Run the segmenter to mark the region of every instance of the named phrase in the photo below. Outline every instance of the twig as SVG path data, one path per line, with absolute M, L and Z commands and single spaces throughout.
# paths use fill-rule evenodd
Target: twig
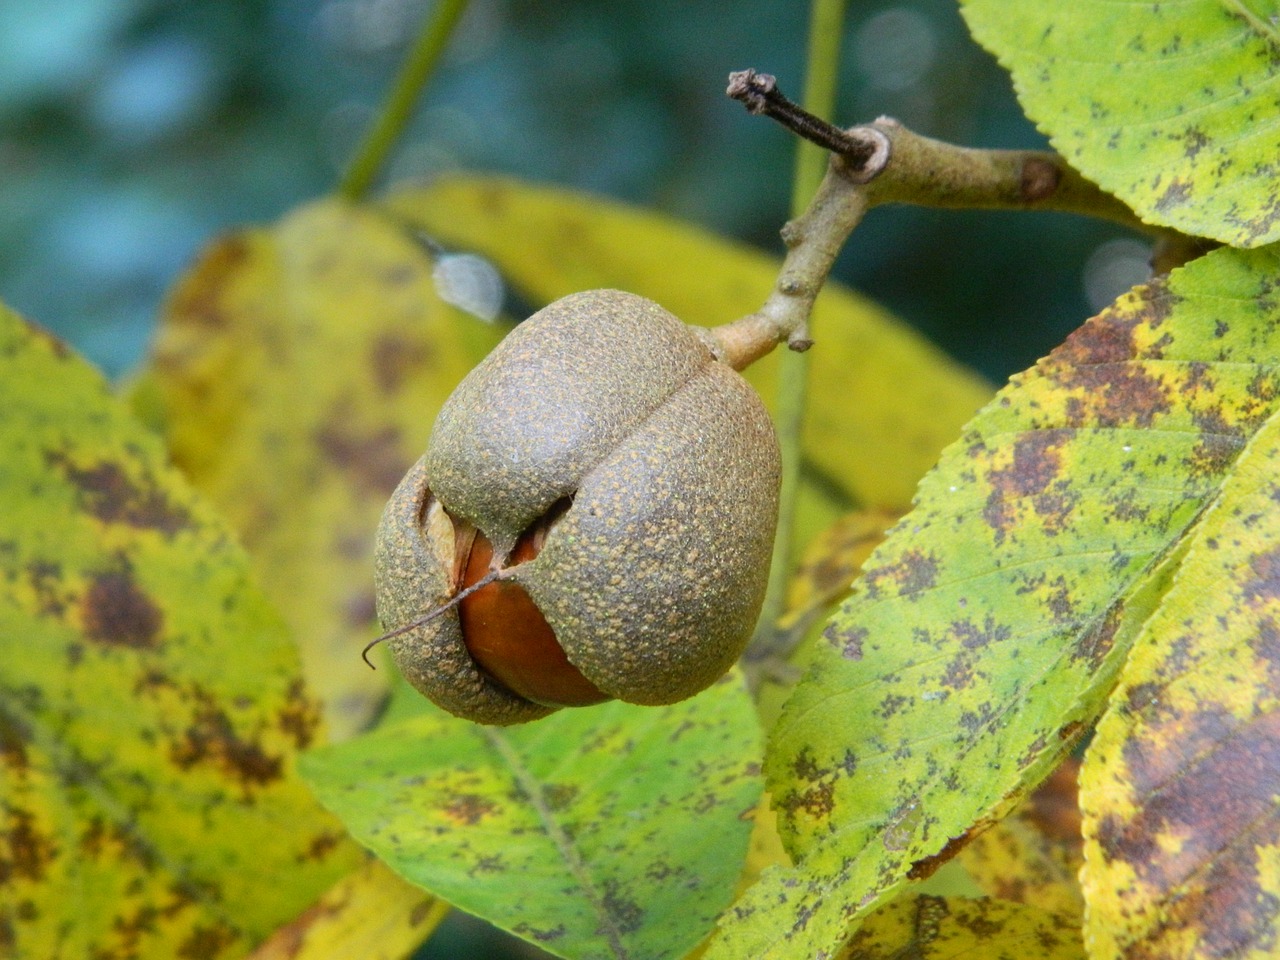
M 784 342 L 793 350 L 805 350 L 810 344 L 806 325 L 814 301 L 846 239 L 870 208 L 893 202 L 935 207 L 1054 211 L 1102 218 L 1151 235 L 1161 244 L 1184 252 L 1202 243 L 1141 222 L 1124 204 L 1083 178 L 1060 157 L 1047 151 L 972 149 L 924 137 L 885 117 L 869 124 L 841 130 L 785 98 L 772 76 L 748 70 L 731 74 L 728 95 L 743 102 L 751 112 L 770 116 L 797 134 L 834 152 L 827 173 L 809 209 L 782 229 L 788 251 L 773 292 L 759 311 L 709 331 L 724 360 L 740 370 Z

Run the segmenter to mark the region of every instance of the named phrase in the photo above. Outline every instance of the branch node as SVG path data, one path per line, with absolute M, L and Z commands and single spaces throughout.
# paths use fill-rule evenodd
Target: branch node
M 1038 156 L 1029 156 L 1023 161 L 1019 188 L 1020 195 L 1024 202 L 1035 203 L 1045 199 L 1055 192 L 1062 178 L 1062 172 L 1053 162 L 1046 158 Z
M 876 128 L 883 123 L 877 120 L 876 125 L 855 127 L 847 131 L 851 138 L 856 138 L 861 146 L 859 154 L 855 156 L 847 153 L 839 156 L 836 162 L 844 176 L 856 184 L 867 184 L 882 173 L 888 165 L 892 155 L 892 140 L 883 130 Z M 892 126 L 900 126 L 896 121 L 892 121 Z
M 805 352 L 814 345 L 814 341 L 807 336 L 807 329 L 803 329 L 791 335 L 787 341 L 788 348 L 795 352 L 800 353 Z
M 780 231 L 780 236 L 785 246 L 789 249 L 796 247 L 804 240 L 805 232 L 803 224 L 800 219 L 793 219 L 784 224 Z

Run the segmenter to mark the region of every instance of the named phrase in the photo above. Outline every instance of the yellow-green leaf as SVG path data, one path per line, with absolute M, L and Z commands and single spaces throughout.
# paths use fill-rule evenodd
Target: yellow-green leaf
M 492 258 L 519 291 L 540 304 L 581 289 L 612 286 L 653 298 L 687 323 L 711 327 L 757 310 L 778 278 L 778 260 L 679 222 L 592 196 L 496 178 L 450 177 L 425 190 L 405 190 L 389 197 L 387 207 L 449 245 L 474 250 Z M 819 531 L 850 505 L 840 492 L 869 505 L 906 506 L 919 479 L 976 408 L 990 397 L 990 387 L 875 305 L 833 282 L 819 297 L 813 320 L 812 378 L 805 448 L 809 463 L 811 508 L 801 538 Z M 775 391 L 777 356 L 756 363 L 746 374 L 769 402 Z
M 614 702 L 597 707 L 562 711 L 534 724 L 505 728 L 479 727 L 424 705 L 420 712 L 349 742 L 310 754 L 305 769 L 323 801 L 345 821 L 354 836 L 410 881 L 564 958 L 655 958 L 680 956 L 704 937 L 731 896 L 745 858 L 752 814 L 760 797 L 758 725 L 740 677 L 730 676 L 691 700 L 667 707 L 640 707 Z
M 964 957 L 985 960 L 1083 960 L 1085 955 L 1077 919 L 1044 911 L 1027 905 L 994 900 L 951 897 L 918 896 L 900 900 L 872 914 L 847 946 L 837 954 L 837 960 L 947 960 Z
M 874 510 L 857 510 L 841 517 L 811 541 L 804 552 L 789 585 L 787 622 L 806 619 L 812 612 L 832 605 L 849 593 L 866 560 L 885 538 L 887 531 L 902 517 L 898 511 Z
M 359 660 L 359 650 L 373 634 L 372 537 L 385 501 L 405 471 L 421 454 L 440 404 L 462 376 L 497 342 L 503 332 L 442 304 L 432 283 L 432 256 L 403 228 L 378 212 L 327 199 L 301 208 L 273 227 L 241 231 L 214 244 L 178 285 L 167 306 L 139 394 L 163 425 L 176 464 L 224 511 L 248 548 L 261 581 L 297 636 L 308 682 L 324 701 L 332 736 L 341 739 L 363 726 L 384 694 L 387 672 L 372 673 Z
M 1280 9 L 1273 0 L 1198 0 L 1118 2 L 1111 0 L 962 0 L 961 9 L 975 37 L 1011 71 L 1021 104 L 1073 166 L 1133 207 L 1144 220 L 1239 246 L 1258 246 L 1280 239 L 1280 191 L 1277 187 L 1277 158 L 1280 154 L 1280 109 L 1274 92 L 1280 77 Z
M 1086 816 L 1086 865 L 1083 873 L 1092 956 L 1097 960 L 1142 956 L 1169 958 L 1274 958 L 1280 942 L 1280 418 L 1273 417 L 1244 452 L 1217 502 L 1201 523 L 1173 587 L 1137 642 L 1085 761 L 1080 796 Z
M 249 575 L 248 560 L 210 506 L 169 466 L 159 441 L 131 417 L 100 376 L 59 343 L 0 307 L 0 640 L 5 654 L 0 663 L 0 954 L 22 958 L 233 958 L 293 916 L 358 860 L 339 823 L 321 810 L 295 772 L 296 755 L 320 734 L 320 709 L 304 687 L 288 631 Z
M 948 855 L 974 826 L 1007 813 L 1052 766 L 1101 708 L 1134 635 L 1162 597 L 1187 541 L 1185 533 L 1222 485 L 1243 445 L 1280 405 L 1280 306 L 1273 295 L 1280 255 L 1267 247 L 1259 251 L 1220 250 L 1131 293 L 1083 326 L 1045 360 L 1013 381 L 976 417 L 921 485 L 917 506 L 872 556 L 853 594 L 829 624 L 808 675 L 796 688 L 771 739 L 766 768 L 796 868 L 769 875 L 739 903 L 725 926 L 722 956 L 783 957 L 830 950 L 865 911 Z
M 408 884 L 378 860 L 370 858 L 360 869 L 343 878 L 293 921 L 278 930 L 246 960 L 399 960 L 413 953 L 431 934 L 450 909 L 448 904 Z

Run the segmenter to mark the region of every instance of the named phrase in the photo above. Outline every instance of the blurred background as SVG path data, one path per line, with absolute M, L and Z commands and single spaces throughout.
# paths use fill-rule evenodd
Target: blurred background
M 173 278 L 214 233 L 245 221 L 270 221 L 295 204 L 332 189 L 433 0 L 239 0 L 233 3 L 184 3 L 177 0 L 2 0 L 0 21 L 0 298 L 69 339 L 114 376 L 140 358 L 160 299 Z M 781 88 L 798 99 L 802 91 L 807 7 L 792 0 L 473 0 L 388 177 L 419 177 L 450 169 L 491 170 L 588 189 L 662 210 L 772 251 L 787 212 L 793 143 L 784 131 L 722 96 L 728 71 L 749 66 L 778 75 Z M 1147 246 L 1114 227 L 1051 214 L 965 213 L 898 208 L 874 211 L 842 255 L 838 277 L 881 302 L 997 382 L 1029 364 L 1144 272 Z M 1034 146 L 1043 142 L 1018 109 L 1005 75 L 965 34 L 953 0 L 852 0 L 847 19 L 838 122 L 847 125 L 889 113 L 924 134 L 975 146 Z
M 294 205 L 332 190 L 433 0 L 240 0 L 228 4 L 171 0 L 0 0 L 0 299 L 70 340 L 111 375 L 123 373 L 142 356 L 160 300 L 175 277 L 214 234 L 240 223 L 273 220 Z M 800 99 L 807 5 L 789 0 L 473 0 L 387 177 L 423 177 L 453 169 L 498 171 L 598 192 L 661 210 L 776 253 L 789 202 L 793 141 L 782 129 L 723 97 L 728 71 L 750 67 L 776 74 L 783 90 Z M 996 382 L 1027 366 L 1146 272 L 1147 244 L 1111 225 L 1049 214 L 965 213 L 898 208 L 873 211 L 837 265 L 837 277 L 882 303 Z M 1021 115 L 1003 72 L 968 39 L 953 0 L 851 0 L 847 19 L 837 123 L 848 125 L 888 113 L 924 134 L 973 146 L 1039 147 L 1044 141 Z M 456 917 L 422 957 L 533 956 L 532 948 L 499 945 L 496 935 Z

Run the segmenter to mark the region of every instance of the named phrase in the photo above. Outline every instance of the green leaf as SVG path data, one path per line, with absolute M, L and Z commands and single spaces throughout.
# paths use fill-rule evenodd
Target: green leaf
M 562 711 L 535 724 L 506 728 L 476 726 L 425 706 L 423 713 L 307 757 L 306 774 L 325 804 L 343 818 L 354 836 L 410 881 L 564 958 L 655 958 L 679 956 L 702 939 L 729 900 L 746 855 L 751 815 L 760 796 L 758 726 L 740 678 L 730 676 L 695 698 L 667 708 L 639 707 L 616 702 L 593 708 Z
M 1085 954 L 1077 918 L 1053 914 L 1027 905 L 994 900 L 950 897 L 921 896 L 902 899 L 872 914 L 864 926 L 837 956 L 837 960 L 951 960 L 958 957 L 972 957 L 987 960 L 1083 960 Z
M 1280 588 L 1280 418 L 1272 417 L 1240 458 L 1218 501 L 1200 524 L 1174 586 L 1138 639 L 1086 758 L 1081 780 L 1081 799 L 1086 817 L 1086 865 L 1082 876 L 1088 903 L 1088 931 L 1095 960 L 1124 956 L 1274 958 L 1280 933 Z
M 437 411 L 457 382 L 500 339 L 503 329 L 463 315 L 439 300 L 432 277 L 433 258 L 405 229 L 376 212 L 327 199 L 301 208 L 271 228 L 240 231 L 212 245 L 172 294 L 136 397 L 164 427 L 175 463 L 222 509 L 250 551 L 257 575 L 299 639 L 307 682 L 323 699 L 332 737 L 342 739 L 364 726 L 384 695 L 388 671 L 371 672 L 359 660 L 359 650 L 373 635 L 372 544 L 380 513 L 395 485 L 423 450 Z
M 1145 221 L 1248 248 L 1280 240 L 1280 166 L 1280 115 L 1274 91 L 1280 79 L 1280 28 L 1275 0 L 1180 0 L 1176 2 L 1122 2 L 1090 0 L 1067 4 L 1051 0 L 962 0 L 961 9 L 974 35 L 1011 72 L 1022 107 L 1074 167 L 1131 206 Z
M 0 637 L 8 653 L 0 664 L 0 954 L 38 960 L 50 957 L 235 958 L 309 902 L 359 859 L 338 823 L 319 808 L 294 770 L 296 754 L 320 734 L 319 708 L 304 688 L 288 631 L 249 576 L 247 559 L 212 510 L 169 466 L 158 440 L 132 418 L 94 371 L 54 340 L 0 307 Z
M 1185 533 L 1222 484 L 1243 445 L 1280 404 L 1280 307 L 1272 292 L 1280 261 L 1274 248 L 1250 252 L 1223 249 L 1125 297 L 1086 324 L 1036 367 L 1013 380 L 972 422 L 921 486 L 917 505 L 870 559 L 852 597 L 832 620 L 808 675 L 790 699 L 772 738 L 765 768 L 797 868 L 768 876 L 734 909 L 719 956 L 790 957 L 831 949 L 864 911 L 950 855 L 975 825 L 1003 814 L 1040 780 L 1100 709 L 1135 633 L 1157 604 L 1186 545 Z
M 725 323 L 759 309 L 778 277 L 778 260 L 671 219 L 587 195 L 495 178 L 450 177 L 425 190 L 402 191 L 387 199 L 388 207 L 448 245 L 474 250 L 494 259 L 511 283 L 528 298 L 540 304 L 584 288 L 614 287 L 650 297 L 688 323 L 705 326 Z M 990 387 L 875 305 L 835 283 L 826 285 L 814 313 L 813 328 L 818 344 L 810 353 L 813 366 L 805 440 L 808 478 L 800 543 L 824 528 L 855 501 L 869 505 L 906 506 L 919 479 L 990 392 Z M 769 403 L 776 390 L 777 354 L 752 366 L 745 374 Z

